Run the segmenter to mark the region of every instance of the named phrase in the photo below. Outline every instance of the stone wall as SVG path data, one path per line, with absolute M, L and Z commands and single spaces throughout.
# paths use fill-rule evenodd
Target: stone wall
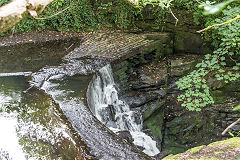
M 125 91 L 131 88 L 128 83 L 127 81 L 129 77 L 133 72 L 132 72 L 134 67 L 137 67 L 141 65 L 146 64 L 150 62 L 154 59 L 154 61 L 156 61 L 160 60 L 164 56 L 173 54 L 173 35 L 169 33 L 159 33 L 154 32 L 146 34 L 145 35 L 145 39 L 148 40 L 155 40 L 151 44 L 145 47 L 144 49 L 140 50 L 132 51 L 137 53 L 132 54 L 127 54 L 123 56 L 119 59 L 115 60 L 111 63 L 112 65 L 113 70 L 114 74 L 114 78 L 116 82 L 119 86 L 117 87 L 121 88 L 121 91 Z
M 120 86 L 126 85 L 121 98 L 125 100 L 130 106 L 134 110 L 141 112 L 144 120 L 144 131 L 150 135 L 152 135 L 157 142 L 158 148 L 163 151 L 167 151 L 174 154 L 185 151 L 186 149 L 200 145 L 207 144 L 230 136 L 222 137 L 221 132 L 229 125 L 240 117 L 239 112 L 233 111 L 232 108 L 240 103 L 239 89 L 232 86 L 239 86 L 239 79 L 232 84 L 225 84 L 217 85 L 217 83 L 211 83 L 214 78 L 210 77 L 208 79 L 212 94 L 216 103 L 203 109 L 201 112 L 192 112 L 185 109 L 177 102 L 177 97 L 181 92 L 177 87 L 175 83 L 178 79 L 192 71 L 197 63 L 202 59 L 202 55 L 186 54 L 178 55 L 170 54 L 162 54 L 167 55 L 158 60 L 154 58 L 154 54 L 150 52 L 149 55 L 142 56 L 139 54 L 135 57 L 127 59 L 120 64 L 114 65 L 115 71 L 115 79 L 122 84 Z M 240 131 L 240 123 L 232 129 L 236 131 Z M 151 57 L 151 59 L 145 61 L 147 57 Z M 118 71 L 116 69 L 118 65 Z
M 197 25 L 194 21 L 193 13 L 185 9 L 181 9 L 177 8 L 173 9 L 173 12 L 177 17 L 179 21 L 176 25 L 176 20 L 170 13 L 166 13 L 162 15 L 161 15 L 161 11 L 160 11 L 159 15 L 155 15 L 158 13 L 154 13 L 155 9 L 162 10 L 158 8 L 153 8 L 150 5 L 143 9 L 142 16 L 138 18 L 136 22 L 136 26 L 142 30 L 144 31 L 163 32 L 168 32 L 173 33 L 174 37 L 174 52 L 177 53 L 186 53 L 204 54 L 207 52 L 209 52 L 211 47 L 205 44 L 201 37 L 201 34 L 197 33 L 196 31 L 200 30 L 204 26 Z M 162 17 L 157 19 L 158 16 Z

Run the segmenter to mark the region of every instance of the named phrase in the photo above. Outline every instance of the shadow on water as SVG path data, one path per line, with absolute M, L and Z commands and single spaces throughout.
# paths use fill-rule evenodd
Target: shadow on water
M 0 125 L 1 129 L 0 136 L 0 159 L 11 159 L 15 160 L 28 159 L 65 159 L 63 160 L 85 159 L 92 158 L 89 153 L 85 145 L 80 138 L 72 128 L 71 124 L 66 119 L 55 102 L 42 91 L 33 89 L 26 94 L 22 92 L 28 87 L 24 77 L 1 77 L 0 80 Z M 72 77 L 62 81 L 60 86 L 62 91 L 66 88 L 76 88 L 75 86 L 81 77 Z M 82 86 L 80 90 L 74 90 L 69 96 L 77 95 L 83 98 L 86 87 Z M 86 82 L 85 78 L 82 82 Z
M 62 57 L 66 55 L 70 51 L 78 45 L 80 41 L 77 41 L 73 39 L 71 40 L 52 41 L 41 43 L 30 43 L 22 44 L 11 46 L 1 47 L 0 52 L 0 73 L 15 72 L 37 71 L 47 65 L 57 65 L 62 62 Z
M 108 60 L 75 58 L 66 55 L 78 45 L 75 41 L 54 41 L 38 44 L 25 44 L 12 47 L 3 47 L 0 51 L 0 73 L 5 73 L 0 75 L 0 125 L 1 129 L 0 134 L 0 160 L 5 159 L 21 160 L 22 159 L 52 159 L 77 160 L 88 159 L 111 160 L 123 160 L 127 159 L 136 160 L 145 160 L 151 158 L 139 150 L 116 135 L 102 124 L 92 113 L 86 105 L 86 91 L 93 74 L 105 65 Z M 21 76 L 16 75 L 31 74 L 28 80 Z M 15 77 L 11 76 L 14 72 Z M 33 72 L 32 74 L 27 72 Z

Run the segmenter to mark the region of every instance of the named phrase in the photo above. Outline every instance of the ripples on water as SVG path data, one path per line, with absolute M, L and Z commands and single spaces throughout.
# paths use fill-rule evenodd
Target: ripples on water
M 24 77 L 1 77 L 0 80 L 0 125 L 1 129 L 0 134 L 0 159 L 7 160 L 44 159 L 81 159 L 83 150 L 79 146 L 85 145 L 80 143 L 77 136 L 70 126 L 61 115 L 62 115 L 55 103 L 41 91 L 37 90 L 24 94 L 23 92 L 27 87 L 26 82 Z

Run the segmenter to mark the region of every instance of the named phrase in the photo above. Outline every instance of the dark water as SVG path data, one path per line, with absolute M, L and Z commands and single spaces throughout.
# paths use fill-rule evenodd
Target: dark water
M 110 160 L 128 160 L 152 159 L 132 145 L 126 142 L 103 125 L 92 113 L 86 105 L 86 91 L 93 74 L 102 67 L 103 67 L 106 61 L 94 59 L 75 59 L 68 56 L 64 58 L 62 58 L 72 50 L 68 48 L 72 45 L 72 49 L 78 44 L 74 41 L 56 41 L 40 44 L 29 44 L 11 47 L 3 47 L 0 51 L 0 126 L 0 160 L 7 160 L 11 159 L 16 160 L 26 159 L 73 160 L 89 159 Z M 29 75 L 28 79 L 18 75 Z M 27 73 L 32 72 L 32 74 Z
M 78 45 L 79 45 L 78 41 L 74 40 L 66 40 L 62 41 L 53 41 L 41 43 L 22 44 L 11 46 L 1 47 L 0 52 L 0 73 L 20 72 L 33 71 L 31 72 L 37 71 L 42 68 L 48 65 L 48 66 L 57 65 L 62 62 L 62 57 L 69 53 L 72 49 Z
M 0 136 L 0 159 L 11 159 L 15 160 L 28 159 L 64 159 L 68 160 L 81 159 L 87 159 L 88 155 L 88 152 L 86 147 L 68 122 L 54 101 L 42 91 L 33 89 L 26 93 L 22 92 L 28 88 L 25 77 L 1 77 L 0 80 L 0 129 L 1 127 Z M 61 90 L 74 87 L 80 79 L 79 77 L 72 77 L 61 82 Z M 81 89 L 76 90 L 69 95 L 77 95 L 83 99 L 84 88 L 82 85 Z
M 117 136 L 96 119 L 95 117 L 86 105 L 86 96 L 85 98 L 86 89 L 85 89 L 92 77 L 93 76 L 75 76 L 66 78 L 66 76 L 60 74 L 52 76 L 47 80 L 43 83 L 41 88 L 46 93 L 52 97 L 54 101 L 58 104 L 64 114 L 72 125 L 75 131 L 80 135 L 84 142 L 89 148 L 91 155 L 94 155 L 94 159 L 105 160 L 122 160 L 129 159 L 129 160 L 152 159 L 146 155 L 139 150 L 137 150 L 134 146 L 127 143 L 124 140 Z

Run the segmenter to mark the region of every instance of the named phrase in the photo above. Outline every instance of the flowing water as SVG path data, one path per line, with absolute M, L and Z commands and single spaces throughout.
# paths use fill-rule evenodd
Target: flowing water
M 44 81 L 40 88 L 52 97 L 52 98 L 59 106 L 68 120 L 72 125 L 74 129 L 80 136 L 89 149 L 89 152 L 97 159 L 101 160 L 126 159 L 126 158 L 135 160 L 144 159 L 151 159 L 148 157 L 145 158 L 145 155 L 141 154 L 138 150 L 132 149 L 132 146 L 128 145 L 123 141 L 110 132 L 106 127 L 102 126 L 100 122 L 94 117 L 89 109 L 85 104 L 85 94 L 89 83 L 92 76 L 79 76 L 67 77 L 62 74 L 52 76 L 45 81 Z
M 85 145 L 78 139 L 80 139 L 71 128 L 71 125 L 66 120 L 56 104 L 52 99 L 41 91 L 37 90 L 32 90 L 27 93 L 22 93 L 27 87 L 26 79 L 22 76 L 11 76 L 9 77 L 0 77 L 0 129 L 1 127 L 0 136 L 0 160 L 14 160 L 37 159 L 84 159 L 80 157 L 85 157 L 85 150 L 80 147 Z
M 134 140 L 133 144 L 144 148 L 143 152 L 151 156 L 155 155 L 159 153 L 159 151 L 156 146 L 156 142 L 152 140 L 153 139 L 141 131 L 142 129 L 142 120 L 141 116 L 137 112 L 131 111 L 128 105 L 123 101 L 118 99 L 118 93 L 114 81 L 110 65 L 107 65 L 99 70 L 99 73 L 94 77 L 89 86 L 87 95 L 88 97 L 88 104 L 93 112 L 99 120 L 112 130 L 115 132 L 129 130 Z
M 24 45 L 16 48 L 12 47 L 6 47 L 0 50 L 0 126 L 1 130 L 0 135 L 0 160 L 43 159 L 52 159 L 81 160 L 88 159 L 111 160 L 115 159 L 122 160 L 128 159 L 135 160 L 147 160 L 151 158 L 117 136 L 100 122 L 94 116 L 87 106 L 86 93 L 88 85 L 94 72 L 106 64 L 104 61 L 95 59 L 73 59 L 70 57 L 60 58 L 68 52 L 67 48 L 73 44 L 72 40 L 63 43 L 54 42 L 55 45 L 50 44 L 36 45 Z M 114 94 L 108 97 L 109 104 L 117 100 L 117 104 L 124 113 L 118 112 L 118 116 L 115 117 L 119 123 L 113 123 L 109 121 L 109 126 L 118 130 L 124 130 L 129 129 L 135 139 L 134 143 L 139 146 L 145 146 L 145 152 L 152 156 L 157 152 L 155 148 L 151 148 L 151 144 L 154 144 L 150 137 L 141 132 L 142 120 L 138 118 L 137 113 L 130 111 L 128 107 L 123 101 L 119 101 L 116 89 Z M 109 83 L 114 85 L 112 77 L 108 77 L 110 81 Z M 109 93 L 116 88 L 109 87 Z M 25 76 L 31 76 L 27 80 Z M 145 144 L 149 141 L 150 145 Z

